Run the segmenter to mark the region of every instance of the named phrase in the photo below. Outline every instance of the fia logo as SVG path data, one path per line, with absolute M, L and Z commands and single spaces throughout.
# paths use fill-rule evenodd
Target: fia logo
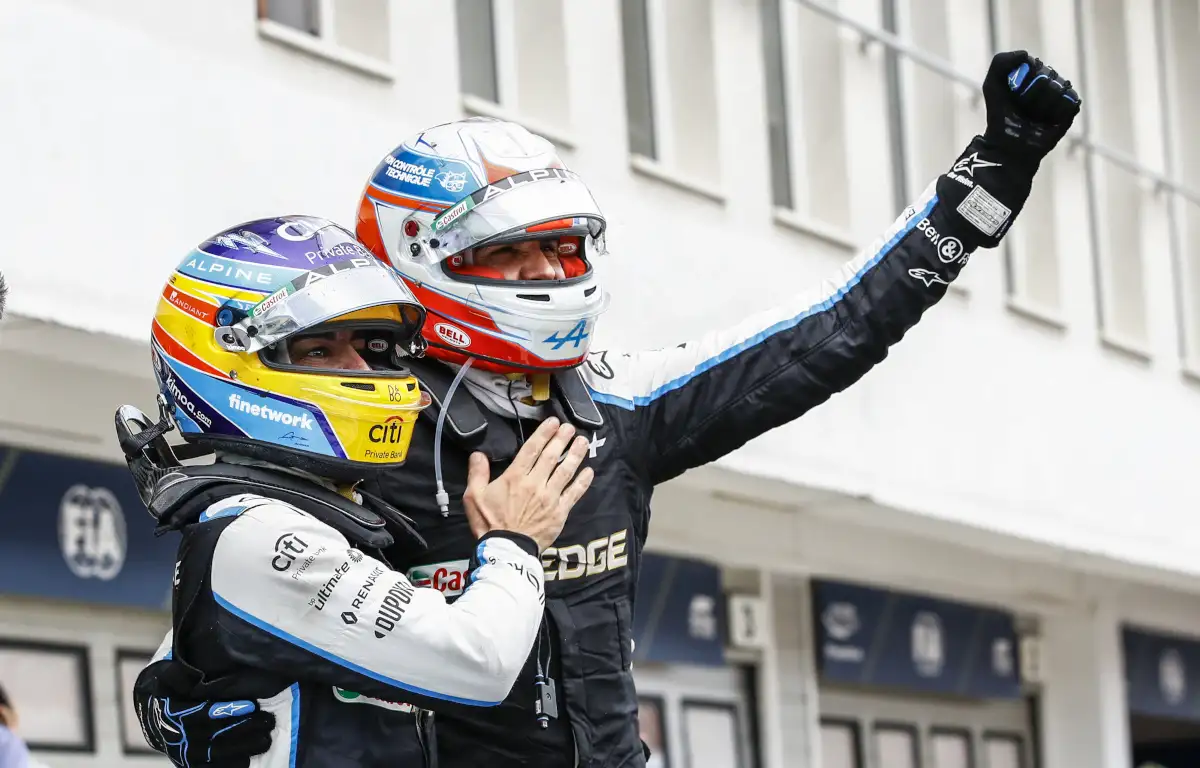
M 692 597 L 689 605 L 688 618 L 689 635 L 694 638 L 705 640 L 717 640 L 717 629 L 716 604 L 714 599 L 711 595 L 697 594 Z
M 78 578 L 93 578 L 108 582 L 116 577 L 122 569 L 127 549 L 126 528 L 123 512 L 115 496 L 107 488 L 92 488 L 81 484 L 70 487 L 61 499 L 58 531 L 61 550 L 67 566 Z
M 992 670 L 998 677 L 1011 678 L 1015 671 L 1015 664 L 1012 641 L 1007 638 L 996 638 L 992 645 Z
M 1163 651 L 1159 661 L 1159 685 L 1164 700 L 1171 705 L 1181 704 L 1187 693 L 1187 686 L 1186 667 L 1182 655 L 1179 651 L 1173 648 L 1169 648 Z
M 917 672 L 921 677 L 936 677 L 941 674 L 944 664 L 944 648 L 942 623 L 938 615 L 928 611 L 921 611 L 915 615 L 911 629 L 911 647 L 912 659 Z

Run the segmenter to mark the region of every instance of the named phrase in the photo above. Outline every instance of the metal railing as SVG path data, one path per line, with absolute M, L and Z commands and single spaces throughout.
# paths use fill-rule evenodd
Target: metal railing
M 981 83 L 978 77 L 968 75 L 955 69 L 951 63 L 917 48 L 898 36 L 886 31 L 861 22 L 818 0 L 791 0 L 855 31 L 868 40 L 878 43 L 911 61 L 949 80 L 967 86 L 975 95 L 976 99 L 982 98 L 979 89 Z M 1066 138 L 1072 150 L 1081 147 L 1087 151 L 1110 162 L 1151 183 L 1156 193 L 1168 191 L 1200 206 L 1200 192 L 1191 189 L 1179 181 L 1148 167 L 1129 154 L 1098 142 L 1084 134 L 1073 130 Z

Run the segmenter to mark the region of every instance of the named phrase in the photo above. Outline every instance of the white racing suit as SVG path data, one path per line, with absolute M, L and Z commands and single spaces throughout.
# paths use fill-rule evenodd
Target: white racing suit
M 343 525 L 326 511 L 325 522 L 291 504 L 256 493 L 240 493 L 203 506 L 185 502 L 170 526 L 183 531 L 173 593 L 173 633 L 161 650 L 196 673 L 192 696 L 207 700 L 256 700 L 277 719 L 270 750 L 250 763 L 261 766 L 419 766 L 424 756 L 414 752 L 413 728 L 424 734 L 413 707 L 435 710 L 494 706 L 505 698 L 529 654 L 541 621 L 544 601 L 543 572 L 533 540 L 519 534 L 493 533 L 478 541 L 467 588 L 452 606 L 438 590 L 416 588 L 365 542 L 353 540 L 357 525 Z M 170 714 L 170 700 L 158 705 Z

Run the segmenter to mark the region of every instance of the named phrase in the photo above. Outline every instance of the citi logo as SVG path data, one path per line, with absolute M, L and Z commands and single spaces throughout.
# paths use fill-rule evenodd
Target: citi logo
M 368 430 L 368 439 L 373 443 L 399 444 L 403 442 L 404 432 L 404 419 L 400 416 L 390 416 L 383 423 L 374 425 Z
M 229 395 L 229 407 L 234 410 L 249 414 L 262 419 L 279 423 L 285 425 L 308 430 L 312 429 L 313 420 L 307 413 L 297 414 L 291 414 L 280 411 L 265 405 L 252 404 L 242 399 L 237 393 Z

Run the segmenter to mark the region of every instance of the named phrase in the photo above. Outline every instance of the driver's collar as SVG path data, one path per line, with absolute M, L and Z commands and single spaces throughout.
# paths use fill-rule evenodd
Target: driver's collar
M 358 504 L 362 504 L 362 497 L 355 489 L 356 485 L 339 485 L 326 478 L 298 469 L 244 456 L 234 453 L 223 451 L 217 451 L 215 459 L 219 462 L 254 467 L 293 475 L 307 480 L 336 493 Z
M 529 376 L 524 374 L 508 375 L 470 368 L 465 374 L 463 383 L 475 398 L 479 401 L 490 411 L 504 417 L 526 419 L 541 419 L 547 415 L 547 404 L 546 400 L 534 402 L 534 386 Z

